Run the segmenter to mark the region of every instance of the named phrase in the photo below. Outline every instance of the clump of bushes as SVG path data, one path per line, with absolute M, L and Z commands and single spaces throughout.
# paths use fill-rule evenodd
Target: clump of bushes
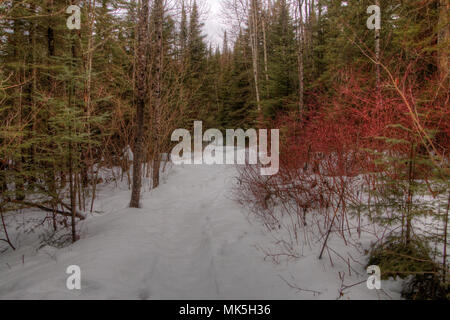
M 443 283 L 440 277 L 436 274 L 417 274 L 409 281 L 407 283 L 403 289 L 402 295 L 405 299 L 412 300 L 450 300 L 450 290 L 449 283 Z
M 431 249 L 425 244 L 426 242 L 419 239 L 415 239 L 405 242 L 404 238 L 399 236 L 393 236 L 388 238 L 385 242 L 372 248 L 369 259 L 369 265 L 376 265 L 380 267 L 382 274 L 382 279 L 394 278 L 399 277 L 406 280 L 402 293 L 403 298 L 411 300 L 441 300 L 450 298 L 448 283 L 444 283 L 440 265 L 431 259 Z

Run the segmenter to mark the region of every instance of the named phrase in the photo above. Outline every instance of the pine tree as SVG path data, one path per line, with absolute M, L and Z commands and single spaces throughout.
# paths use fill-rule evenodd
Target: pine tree
M 269 37 L 270 48 L 269 69 L 269 81 L 268 85 L 271 99 L 265 102 L 266 107 L 265 110 L 266 116 L 274 116 L 277 112 L 287 108 L 295 108 L 296 100 L 293 96 L 297 93 L 296 86 L 297 75 L 295 72 L 297 66 L 296 55 L 296 46 L 293 22 L 289 12 L 289 7 L 285 0 L 278 0 L 274 6 L 274 19 Z
M 223 128 L 246 128 L 252 125 L 257 116 L 256 106 L 254 104 L 252 84 L 251 61 L 247 58 L 250 51 L 248 44 L 248 37 L 241 32 L 236 40 L 232 54 L 230 66 L 224 70 L 224 73 L 220 93 L 222 108 L 219 116 L 220 122 Z
M 182 0 L 182 7 L 180 29 L 179 35 L 180 41 L 179 45 L 180 49 L 180 60 L 184 62 L 187 57 L 187 52 L 186 54 L 188 43 L 189 33 L 188 29 L 188 25 L 186 9 L 184 0 L 183 2 Z
M 189 32 L 188 42 L 189 62 L 189 68 L 191 76 L 191 80 L 194 79 L 200 79 L 202 73 L 205 69 L 206 56 L 207 52 L 205 41 L 205 37 L 202 33 L 203 23 L 200 22 L 200 18 L 197 3 L 198 2 L 194 1 L 190 17 Z

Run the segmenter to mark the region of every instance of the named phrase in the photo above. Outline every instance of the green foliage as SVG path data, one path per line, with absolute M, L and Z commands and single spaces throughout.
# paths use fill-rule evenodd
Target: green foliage
M 251 125 L 253 116 L 252 111 L 256 110 L 252 100 L 251 73 L 248 67 L 248 62 L 246 53 L 250 50 L 248 46 L 248 37 L 241 33 L 236 41 L 230 61 L 225 64 L 223 68 L 223 75 L 220 82 L 219 95 L 219 99 L 221 103 L 221 109 L 219 113 L 219 121 L 220 127 L 224 129 L 235 128 L 245 128 Z
M 425 239 L 416 238 L 408 243 L 404 242 L 403 237 L 399 236 L 391 236 L 382 243 L 372 248 L 369 259 L 368 265 L 376 265 L 380 267 L 382 275 L 382 279 L 394 278 L 399 277 L 407 280 L 402 292 L 404 298 L 412 300 L 445 300 L 450 298 L 448 287 L 448 283 L 442 282 L 441 266 L 436 263 L 432 258 L 432 251 L 427 245 Z
M 403 298 L 410 300 L 450 300 L 450 284 L 448 283 L 442 282 L 440 278 L 434 274 L 418 274 L 413 277 L 406 284 L 402 292 Z
M 264 103 L 266 117 L 271 118 L 275 117 L 278 112 L 284 110 L 288 110 L 296 104 L 290 105 L 289 100 L 295 101 L 296 90 L 298 86 L 297 81 L 297 46 L 295 38 L 293 21 L 290 15 L 289 8 L 285 0 L 280 0 L 275 3 L 271 26 L 269 34 L 269 60 L 268 65 L 269 81 L 266 85 L 268 94 L 266 101 Z
M 204 42 L 205 37 L 202 32 L 202 29 L 204 25 L 200 22 L 200 18 L 197 3 L 195 0 L 190 17 L 189 30 L 188 44 L 189 60 L 188 64 L 190 69 L 189 70 L 190 76 L 189 80 L 192 81 L 196 80 L 200 78 L 202 73 L 205 71 L 205 67 L 207 51 L 205 41 Z
M 415 239 L 406 244 L 404 240 L 401 236 L 391 236 L 382 243 L 377 246 L 373 247 L 370 253 L 369 264 L 367 265 L 375 265 L 379 266 L 382 272 L 382 279 L 386 279 L 398 277 L 404 278 L 417 273 L 430 273 L 434 274 L 439 271 L 439 267 L 431 258 L 431 249 L 420 239 Z

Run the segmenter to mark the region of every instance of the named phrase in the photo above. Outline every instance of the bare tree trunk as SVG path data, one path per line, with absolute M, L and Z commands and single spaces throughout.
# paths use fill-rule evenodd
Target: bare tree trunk
M 16 249 L 12 243 L 9 237 L 6 224 L 4 220 L 3 211 L 2 207 L 0 207 L 0 215 L 4 232 L 5 234 L 5 238 L 7 239 L 0 239 L 1 240 L 5 241 L 15 252 Z
M 161 126 L 162 92 L 162 77 L 164 60 L 163 39 L 163 27 L 164 13 L 163 0 L 155 0 L 155 21 L 156 43 L 156 48 L 155 52 L 157 61 L 156 63 L 155 78 L 155 94 L 154 117 L 154 140 L 153 170 L 152 174 L 153 178 L 153 188 L 157 188 L 160 183 L 160 174 L 161 152 L 160 144 Z
M 447 269 L 447 249 L 448 229 L 449 209 L 450 207 L 450 193 L 448 199 L 446 213 L 445 217 L 444 230 L 444 239 L 443 258 L 443 283 L 447 283 L 446 282 L 447 275 L 446 277 Z
M 268 66 L 268 62 L 267 41 L 267 15 L 270 8 L 271 7 L 269 7 L 262 18 L 262 22 L 263 40 L 264 60 L 264 66 L 265 78 L 266 84 L 265 82 L 266 90 L 266 98 L 270 97 L 268 86 L 269 82 Z
M 250 26 L 251 26 L 250 31 L 251 44 L 252 54 L 252 59 L 254 80 L 256 97 L 257 107 L 258 112 L 259 120 L 262 120 L 262 111 L 260 95 L 259 82 L 258 54 L 258 0 L 251 0 L 250 17 L 251 21 Z
M 77 241 L 76 228 L 76 197 L 75 193 L 73 177 L 74 173 L 73 166 L 73 145 L 71 141 L 69 141 L 69 147 L 68 145 L 69 151 L 68 157 L 69 177 L 69 194 L 71 206 L 71 217 L 72 239 L 73 244 Z M 71 106 L 71 102 L 73 93 L 72 92 L 72 87 L 71 85 L 69 96 L 69 109 Z M 69 125 L 69 131 L 72 135 L 72 127 L 73 126 Z
M 450 63 L 450 58 L 449 54 L 450 46 L 450 0 L 440 0 L 439 9 L 439 32 L 438 39 L 440 48 L 438 56 L 438 64 L 440 79 L 443 83 L 449 81 Z
M 22 36 L 23 32 L 18 20 L 13 20 L 13 31 L 11 37 L 11 43 L 13 43 L 13 56 L 18 58 L 22 66 L 18 68 L 16 66 L 15 71 L 16 84 L 19 84 L 23 82 L 26 77 L 25 73 L 22 78 L 22 73 L 25 68 L 26 61 L 18 47 L 24 45 Z M 24 188 L 23 163 L 23 153 L 22 146 L 23 138 L 20 134 L 17 142 L 19 146 L 18 150 L 18 154 L 14 156 L 14 165 L 16 169 L 16 175 L 14 179 L 15 189 L 15 196 L 16 200 L 24 200 L 25 198 Z M 17 98 L 14 99 L 14 105 L 18 105 L 18 111 L 17 124 L 20 129 L 23 125 L 23 85 L 19 85 L 15 94 Z M 18 1 L 13 1 L 13 6 L 16 6 Z
M 73 157 L 73 144 L 70 138 L 68 145 L 68 156 L 69 178 L 69 188 L 71 208 L 71 217 L 72 239 L 73 244 L 78 240 L 76 232 L 76 196 L 73 178 L 74 178 Z M 69 87 L 68 108 L 71 109 L 72 107 L 72 100 L 75 94 L 75 85 L 74 76 L 75 75 L 71 74 L 72 79 L 70 81 Z M 71 47 L 72 53 L 72 61 L 70 67 L 72 72 L 75 65 L 75 61 L 77 57 L 76 45 L 75 44 L 75 39 L 72 39 L 72 43 Z M 70 121 L 69 126 L 69 134 L 71 137 L 73 130 L 72 124 Z M 72 121 L 72 119 L 69 120 Z
M 299 89 L 298 93 L 299 97 L 299 111 L 301 115 L 304 110 L 304 39 L 304 34 L 303 11 L 303 6 L 304 0 L 297 0 L 298 8 L 298 31 L 297 29 L 298 37 L 298 67 Z
M 90 22 L 89 20 L 88 42 L 86 58 L 86 72 L 87 74 L 85 88 L 85 101 L 86 115 L 89 120 L 92 113 L 91 93 L 92 81 L 92 75 L 94 39 L 94 30 L 95 16 L 96 0 L 90 0 L 88 6 L 89 10 L 89 14 Z M 94 180 L 94 162 L 91 142 L 89 140 L 88 145 L 88 149 L 87 151 L 88 155 L 87 166 L 90 170 L 90 178 Z M 90 210 L 92 213 L 95 197 L 97 184 L 95 179 L 92 184 L 92 196 Z M 90 124 L 88 123 L 87 133 L 90 135 L 91 131 Z
M 378 99 L 378 103 L 380 103 L 380 97 L 381 93 L 380 92 L 381 79 L 380 52 L 380 38 L 381 34 L 379 29 L 375 29 L 375 52 L 377 65 L 376 63 L 376 82 Z M 375 3 L 379 8 L 380 6 L 380 0 L 376 0 Z
M 140 208 L 140 197 L 142 185 L 142 169 L 141 165 L 143 152 L 144 136 L 144 111 L 146 106 L 148 93 L 147 72 L 147 46 L 149 26 L 148 24 L 149 10 L 149 0 L 142 0 L 139 16 L 138 28 L 137 61 L 136 87 L 137 91 L 136 98 L 136 112 L 135 135 L 136 133 L 133 160 L 133 178 L 132 193 L 130 205 L 131 208 Z
M 47 31 L 46 35 L 47 39 L 47 66 L 49 70 L 47 75 L 48 87 L 48 96 L 51 97 L 51 93 L 55 85 L 55 82 L 52 77 L 52 72 L 50 68 L 52 58 L 55 54 L 55 45 L 54 36 L 53 21 L 52 19 L 48 19 Z M 54 196 L 56 193 L 56 177 L 55 164 L 51 161 L 46 164 L 49 168 L 49 173 L 48 182 L 50 193 Z M 53 197 L 52 206 L 53 210 L 52 214 L 52 218 L 54 231 L 57 231 L 56 208 L 57 210 L 57 197 Z M 53 0 L 49 0 L 46 4 L 46 10 L 49 15 L 52 14 Z M 50 128 L 47 121 L 47 133 L 50 133 Z M 51 108 L 48 105 L 47 108 Z M 48 109 L 47 112 L 51 112 Z M 52 147 L 52 144 L 49 146 Z
M 412 228 L 412 214 L 411 212 L 413 200 L 413 185 L 415 177 L 414 178 L 415 172 L 415 161 L 416 151 L 414 143 L 412 143 L 411 146 L 408 173 L 408 190 L 407 201 L 406 224 L 406 229 L 405 240 L 406 244 L 409 244 L 411 240 Z
M 32 46 L 32 61 L 33 65 L 32 70 L 32 84 L 30 92 L 31 111 L 33 115 L 32 126 L 32 132 L 36 132 L 37 124 L 37 111 L 36 113 L 37 105 L 37 101 L 36 97 L 37 93 L 37 68 L 36 66 L 38 62 L 36 49 L 37 49 L 36 41 L 37 33 L 37 22 L 33 21 L 31 25 L 30 35 Z M 35 162 L 36 148 L 36 144 L 33 143 L 30 147 L 30 157 L 28 166 L 31 166 Z M 35 180 L 33 174 L 29 180 L 29 189 L 32 190 L 34 186 Z M 33 14 L 37 14 L 36 7 L 33 3 L 30 7 Z

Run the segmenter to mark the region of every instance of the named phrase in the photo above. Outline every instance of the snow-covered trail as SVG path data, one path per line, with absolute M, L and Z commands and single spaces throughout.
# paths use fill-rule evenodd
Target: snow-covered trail
M 0 255 L 0 299 L 336 299 L 338 295 L 339 281 L 336 270 L 330 267 L 328 261 L 319 261 L 314 251 L 295 263 L 276 265 L 264 259 L 264 255 L 254 246 L 267 244 L 269 240 L 258 223 L 253 224 L 248 221 L 245 209 L 231 199 L 231 189 L 236 170 L 229 166 L 176 166 L 169 169 L 158 189 L 143 194 L 142 209 L 128 209 L 130 191 L 109 185 L 101 187 L 96 208 L 101 214 L 90 218 L 80 224 L 81 241 L 62 250 L 48 246 L 36 251 L 38 243 L 22 240 L 18 250 Z M 69 291 L 66 287 L 66 268 L 71 265 L 77 265 L 81 267 L 82 290 Z M 380 298 L 377 293 L 360 286 L 352 291 L 348 298 Z M 280 276 L 303 288 L 321 291 L 320 295 L 294 290 L 281 280 Z
M 233 167 L 219 166 L 187 166 L 171 168 L 166 182 L 158 189 L 143 194 L 142 209 L 128 209 L 129 191 L 105 190 L 100 195 L 98 210 L 111 213 L 87 219 L 81 227 L 82 239 L 74 245 L 64 249 L 44 248 L 35 253 L 30 246 L 25 246 L 16 252 L 1 256 L 0 277 L 0 298 L 41 299 L 59 298 L 64 299 L 120 299 L 233 299 L 298 298 L 296 294 L 280 280 L 275 266 L 263 260 L 264 256 L 253 247 L 264 237 L 259 226 L 248 223 L 244 210 L 230 198 L 230 189 L 235 171 Z M 82 290 L 72 292 L 66 289 L 66 268 L 71 265 L 80 265 L 82 274 Z

